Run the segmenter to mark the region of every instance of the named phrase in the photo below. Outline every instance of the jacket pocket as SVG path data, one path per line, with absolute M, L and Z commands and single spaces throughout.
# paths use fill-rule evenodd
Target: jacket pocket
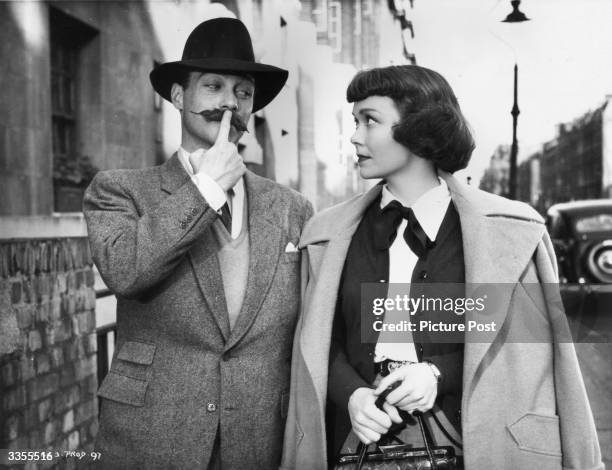
M 559 424 L 559 417 L 555 415 L 551 415 L 532 412 L 528 412 L 512 424 L 507 427 L 511 435 L 517 444 L 518 448 L 524 451 L 545 455 L 557 457 L 561 457 L 561 448 Z
M 147 386 L 147 382 L 123 375 L 110 371 L 107 375 L 98 391 L 97 395 L 100 397 L 138 407 L 144 406 Z
M 152 364 L 156 347 L 155 344 L 133 341 L 127 341 L 122 345 L 117 357 L 118 359 L 138 364 L 147 365 Z
M 121 345 L 117 355 L 111 366 L 111 371 L 121 375 L 142 381 L 148 381 L 152 372 L 151 367 L 153 361 L 156 348 L 154 344 L 137 341 L 127 341 Z

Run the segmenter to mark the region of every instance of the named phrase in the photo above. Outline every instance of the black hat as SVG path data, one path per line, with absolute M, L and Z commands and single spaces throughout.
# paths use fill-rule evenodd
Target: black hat
M 288 71 L 277 67 L 255 62 L 251 38 L 244 24 L 239 20 L 232 18 L 216 18 L 201 23 L 193 31 L 187 39 L 181 61 L 167 62 L 155 68 L 150 74 L 150 79 L 154 89 L 166 100 L 171 101 L 170 92 L 173 83 L 177 82 L 178 71 L 193 70 L 222 73 L 248 74 L 255 79 L 255 89 L 253 107 L 254 112 L 264 107 L 281 91 L 288 77 Z

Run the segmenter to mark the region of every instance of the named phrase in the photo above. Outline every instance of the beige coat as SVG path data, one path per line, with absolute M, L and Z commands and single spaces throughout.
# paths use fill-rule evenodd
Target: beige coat
M 462 420 L 465 465 L 467 470 L 514 469 L 603 469 L 595 428 L 573 344 L 567 342 L 503 343 L 504 338 L 520 335 L 526 324 L 539 324 L 553 338 L 567 338 L 568 330 L 564 315 L 551 315 L 553 305 L 559 301 L 554 253 L 541 217 L 527 205 L 489 194 L 460 183 L 449 174 L 442 173 L 460 217 L 464 248 L 466 283 L 509 283 L 513 286 L 503 298 L 494 318 L 499 326 L 487 342 L 470 342 L 470 333 L 466 334 L 463 383 Z M 285 435 L 282 469 L 327 469 L 325 422 L 324 418 L 327 388 L 328 358 L 332 322 L 341 272 L 352 236 L 365 210 L 381 191 L 378 185 L 365 194 L 318 214 L 306 225 L 300 245 L 308 255 L 303 257 L 302 284 L 304 300 L 294 344 L 289 412 Z

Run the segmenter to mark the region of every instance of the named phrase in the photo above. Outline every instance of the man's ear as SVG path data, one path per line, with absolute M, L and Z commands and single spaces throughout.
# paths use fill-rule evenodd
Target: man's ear
M 182 111 L 183 109 L 183 93 L 184 91 L 182 86 L 177 83 L 173 83 L 171 89 L 170 95 L 172 103 L 177 110 Z

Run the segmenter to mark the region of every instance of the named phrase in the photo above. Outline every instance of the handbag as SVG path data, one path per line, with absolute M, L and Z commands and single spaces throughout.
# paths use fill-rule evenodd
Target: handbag
M 424 443 L 424 448 L 415 448 L 411 445 L 404 443 L 395 436 L 383 436 L 387 442 L 392 438 L 400 443 L 391 445 L 375 444 L 375 450 L 368 451 L 369 446 L 360 442 L 355 453 L 340 455 L 338 462 L 334 468 L 336 470 L 458 470 L 455 449 L 451 446 L 436 446 L 432 444 L 431 434 L 421 412 L 414 412 L 413 415 L 418 423 Z M 387 396 L 393 388 L 389 387 L 376 399 L 376 406 L 382 410 L 382 406 Z

